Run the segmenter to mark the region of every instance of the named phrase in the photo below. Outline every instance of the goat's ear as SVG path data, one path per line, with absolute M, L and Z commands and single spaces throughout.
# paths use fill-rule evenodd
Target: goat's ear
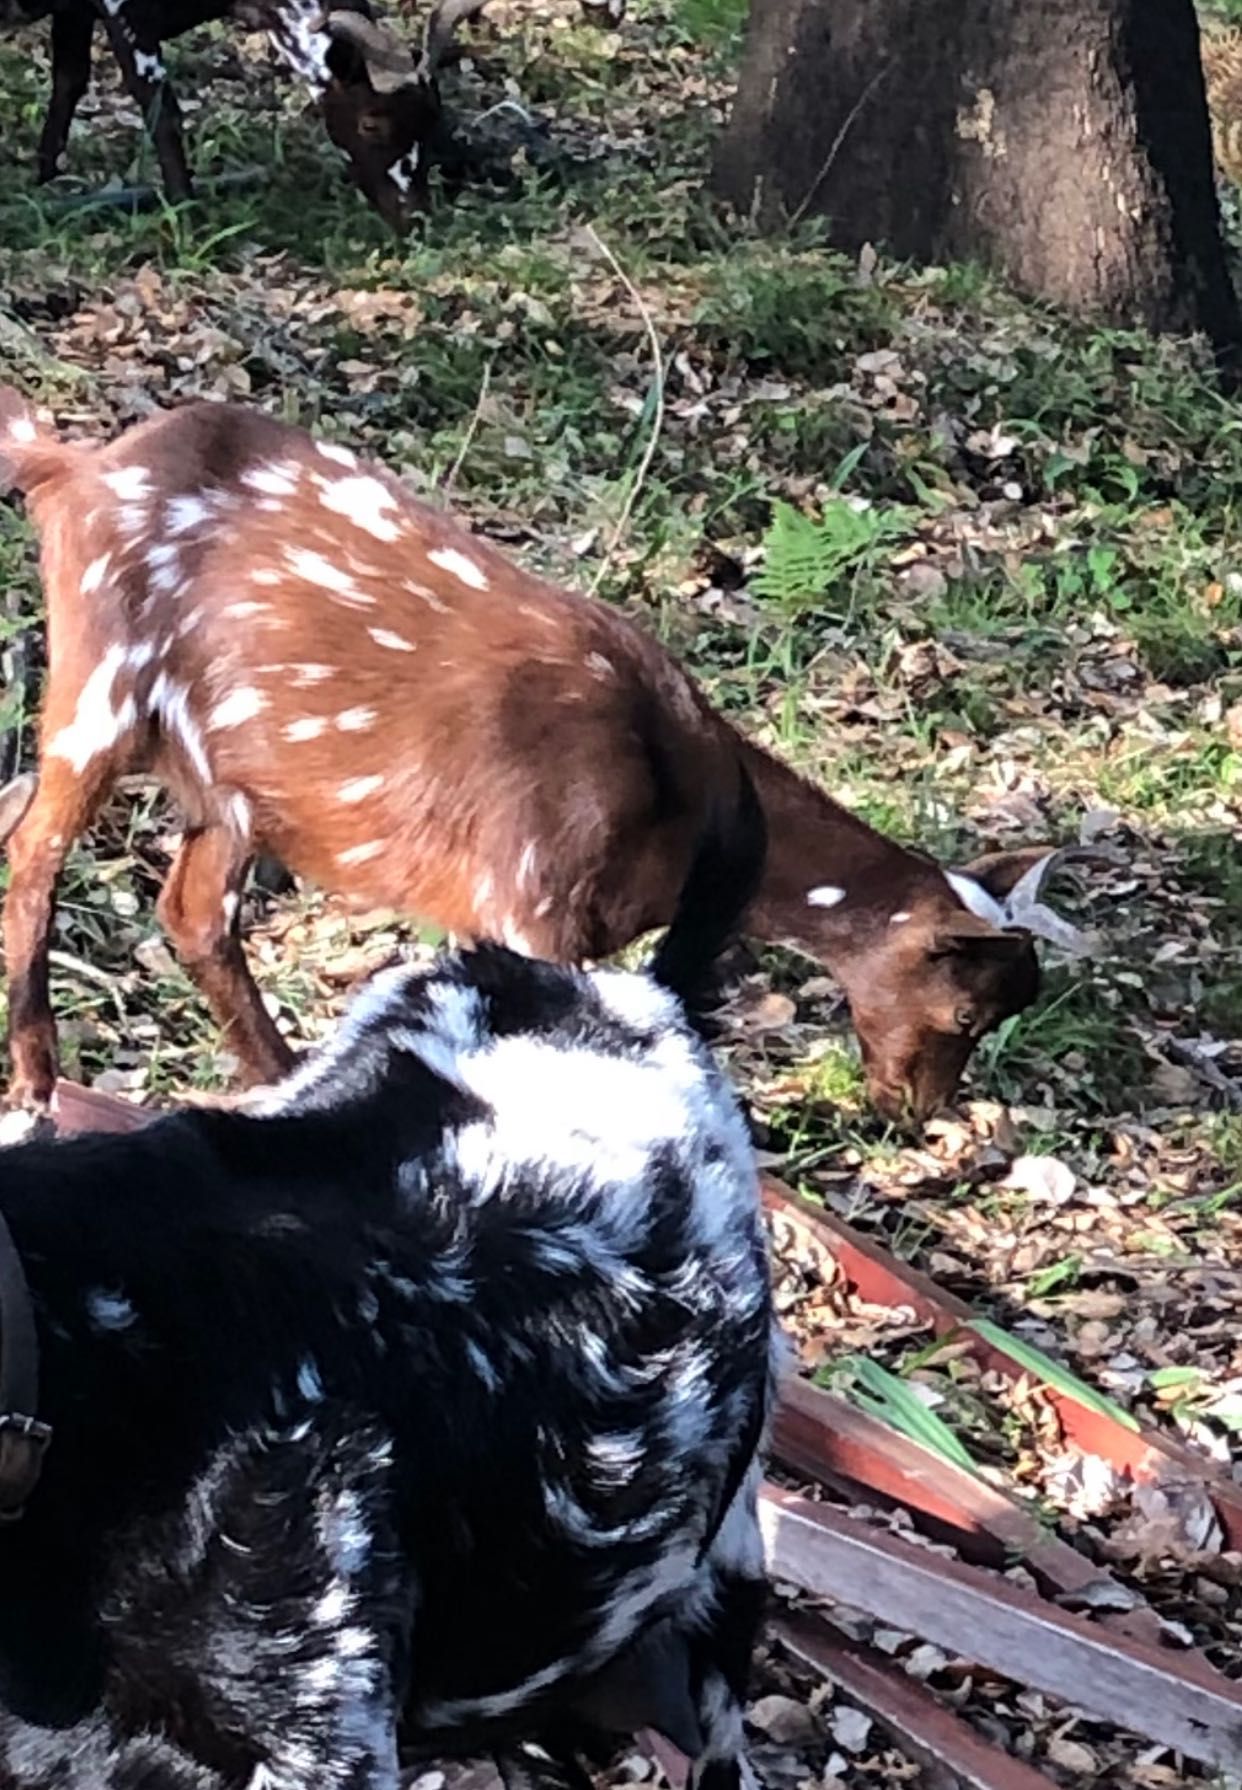
M 1052 856 L 1059 849 L 1049 843 L 986 854 L 960 868 L 960 873 L 971 877 L 995 898 L 1002 899 L 1010 893 L 1026 873 L 1043 860 Z
M 1028 948 L 1031 941 L 1031 933 L 1019 928 L 1002 930 L 983 918 L 964 910 L 937 927 L 928 947 L 928 956 L 933 959 L 949 956 L 987 956 L 1012 957 Z

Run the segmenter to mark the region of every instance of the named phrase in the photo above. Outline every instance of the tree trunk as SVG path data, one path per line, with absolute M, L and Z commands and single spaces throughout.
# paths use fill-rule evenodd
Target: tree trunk
M 1214 187 L 1210 131 L 1192 0 L 846 0 L 752 0 L 743 70 L 733 114 L 718 148 L 713 179 L 717 193 L 770 228 L 812 212 L 826 215 L 832 242 L 851 251 L 870 241 L 918 262 L 975 260 L 996 269 L 1017 288 L 1076 310 L 1172 332 L 1204 330 L 1225 357 L 1239 345 L 1239 313 L 1226 268 Z

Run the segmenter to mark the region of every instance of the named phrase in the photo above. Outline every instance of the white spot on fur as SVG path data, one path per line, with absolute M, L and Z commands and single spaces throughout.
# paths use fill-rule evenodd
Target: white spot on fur
M 911 919 L 912 915 L 910 911 L 903 910 L 892 914 L 889 921 L 889 925 L 898 925 L 906 923 Z
M 428 561 L 469 587 L 478 590 L 485 590 L 489 587 L 487 576 L 479 564 L 455 548 L 441 548 L 430 551 L 427 555 Z
M 27 416 L 22 415 L 15 418 L 10 422 L 7 432 L 10 438 L 14 441 L 25 444 L 33 443 L 37 437 L 37 429 L 33 420 Z
M 251 571 L 250 576 L 252 582 L 266 586 L 275 586 L 281 582 L 281 575 L 276 569 L 268 567 L 260 567 Z
M 205 785 L 212 781 L 211 769 L 199 728 L 189 712 L 189 688 L 176 684 L 162 672 L 155 680 L 151 688 L 150 706 L 167 736 L 181 747 L 197 775 Z
M 347 867 L 362 864 L 382 854 L 386 850 L 385 842 L 380 840 L 372 840 L 348 848 L 337 854 L 337 863 Z
M 808 889 L 806 896 L 806 905 L 822 908 L 833 908 L 846 898 L 846 890 L 838 886 L 822 885 Z
M 345 447 L 330 442 L 317 442 L 316 447 L 317 451 L 321 456 L 345 467 L 352 468 L 357 465 L 357 458 L 353 451 Z
M 297 687 L 308 687 L 328 680 L 334 674 L 331 666 L 311 662 L 301 662 L 293 664 L 290 668 L 293 674 L 293 681 Z
M 307 581 L 318 585 L 338 595 L 360 596 L 353 579 L 340 568 L 315 551 L 302 548 L 285 548 L 285 556 L 293 572 Z
M 80 590 L 83 595 L 90 595 L 99 589 L 108 571 L 111 561 L 111 554 L 105 553 L 91 562 L 84 571 L 80 583 Z
M 411 652 L 416 650 L 415 646 L 400 635 L 384 628 L 368 627 L 368 632 L 377 645 L 394 651 Z
M 235 891 L 230 890 L 225 892 L 222 902 L 222 909 L 223 919 L 226 930 L 231 930 L 236 920 L 240 904 L 240 895 Z
M 166 531 L 173 535 L 185 534 L 207 522 L 211 515 L 211 509 L 203 498 L 193 495 L 182 495 L 170 500 L 166 508 Z
M 964 907 L 977 917 L 1001 929 L 1010 925 L 1009 915 L 1003 905 L 994 897 L 973 877 L 967 874 L 945 871 L 945 879 Z
M 300 468 L 294 463 L 252 467 L 242 474 L 241 482 L 251 489 L 271 497 L 291 496 L 295 493 Z
M 335 725 L 342 731 L 350 732 L 363 731 L 371 727 L 377 718 L 377 712 L 374 708 L 359 706 L 341 712 L 336 717 Z
M 130 503 L 137 502 L 150 494 L 150 476 L 148 468 L 138 465 L 129 465 L 106 472 L 102 475 L 103 481 L 121 500 Z
M 82 686 L 72 722 L 58 731 L 46 748 L 48 755 L 66 759 L 78 773 L 95 757 L 115 744 L 136 719 L 136 708 L 131 694 L 113 705 L 113 684 L 126 659 L 126 649 L 116 644 L 109 649 Z
M 380 541 L 391 542 L 398 538 L 401 529 L 386 513 L 397 509 L 397 502 L 391 492 L 375 477 L 363 474 L 326 483 L 320 493 L 320 501 L 325 507 L 345 517 Z
M 131 1302 L 124 1295 L 97 1288 L 86 1295 L 86 1307 L 90 1320 L 96 1328 L 107 1331 L 119 1331 L 127 1328 L 136 1322 L 137 1314 Z
M 602 680 L 607 680 L 615 676 L 615 670 L 611 661 L 605 656 L 597 652 L 590 652 L 586 657 L 586 665 L 596 677 Z
M 268 706 L 268 697 L 253 686 L 241 686 L 233 691 L 214 707 L 208 718 L 207 724 L 208 732 L 242 724 L 252 719 Z
M 286 724 L 282 730 L 285 739 L 292 743 L 303 743 L 319 737 L 326 730 L 327 722 L 323 717 L 306 716 Z
M 269 613 L 269 604 L 251 600 L 242 600 L 228 605 L 221 611 L 222 617 L 235 620 L 250 619 L 256 616 Z
M 367 797 L 375 793 L 383 786 L 385 779 L 382 774 L 374 774 L 349 779 L 338 788 L 338 798 L 342 803 L 355 804 L 364 801 Z
M 166 77 L 166 70 L 158 54 L 145 52 L 136 48 L 132 52 L 134 67 L 139 76 L 151 82 L 163 81 Z
M 244 794 L 234 791 L 227 796 L 224 805 L 225 813 L 235 833 L 240 837 L 244 838 L 248 836 L 251 830 L 253 816 L 250 802 Z
M 403 589 L 421 600 L 438 613 L 443 614 L 449 613 L 449 608 L 434 592 L 424 585 L 415 581 L 403 580 Z

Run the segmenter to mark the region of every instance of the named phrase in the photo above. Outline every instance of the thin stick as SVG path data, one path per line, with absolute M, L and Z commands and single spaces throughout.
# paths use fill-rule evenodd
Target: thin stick
M 441 487 L 446 497 L 450 495 L 478 428 L 482 411 L 490 386 L 493 359 L 489 359 L 485 365 L 475 406 L 464 438 L 458 453 Z
M 663 353 L 649 310 L 637 289 L 609 247 L 602 240 L 591 225 L 587 225 L 586 232 L 629 293 L 640 315 L 651 349 L 656 397 L 655 413 L 649 438 L 611 538 L 590 587 L 591 595 L 598 591 L 632 515 L 639 494 L 650 468 L 662 429 L 665 411 L 665 379 Z
M 865 87 L 847 114 L 830 147 L 826 158 L 809 190 L 788 221 L 791 228 L 796 225 L 805 214 L 828 175 L 849 130 L 876 88 L 892 67 L 894 58 L 890 58 L 875 74 Z

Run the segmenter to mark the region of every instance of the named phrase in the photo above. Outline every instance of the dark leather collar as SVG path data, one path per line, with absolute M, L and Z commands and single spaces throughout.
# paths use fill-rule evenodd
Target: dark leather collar
M 18 1520 L 39 1479 L 44 1453 L 51 1439 L 51 1429 L 34 1415 L 38 1408 L 38 1352 L 34 1313 L 25 1273 L 7 1222 L 0 1214 L 0 1523 Z

